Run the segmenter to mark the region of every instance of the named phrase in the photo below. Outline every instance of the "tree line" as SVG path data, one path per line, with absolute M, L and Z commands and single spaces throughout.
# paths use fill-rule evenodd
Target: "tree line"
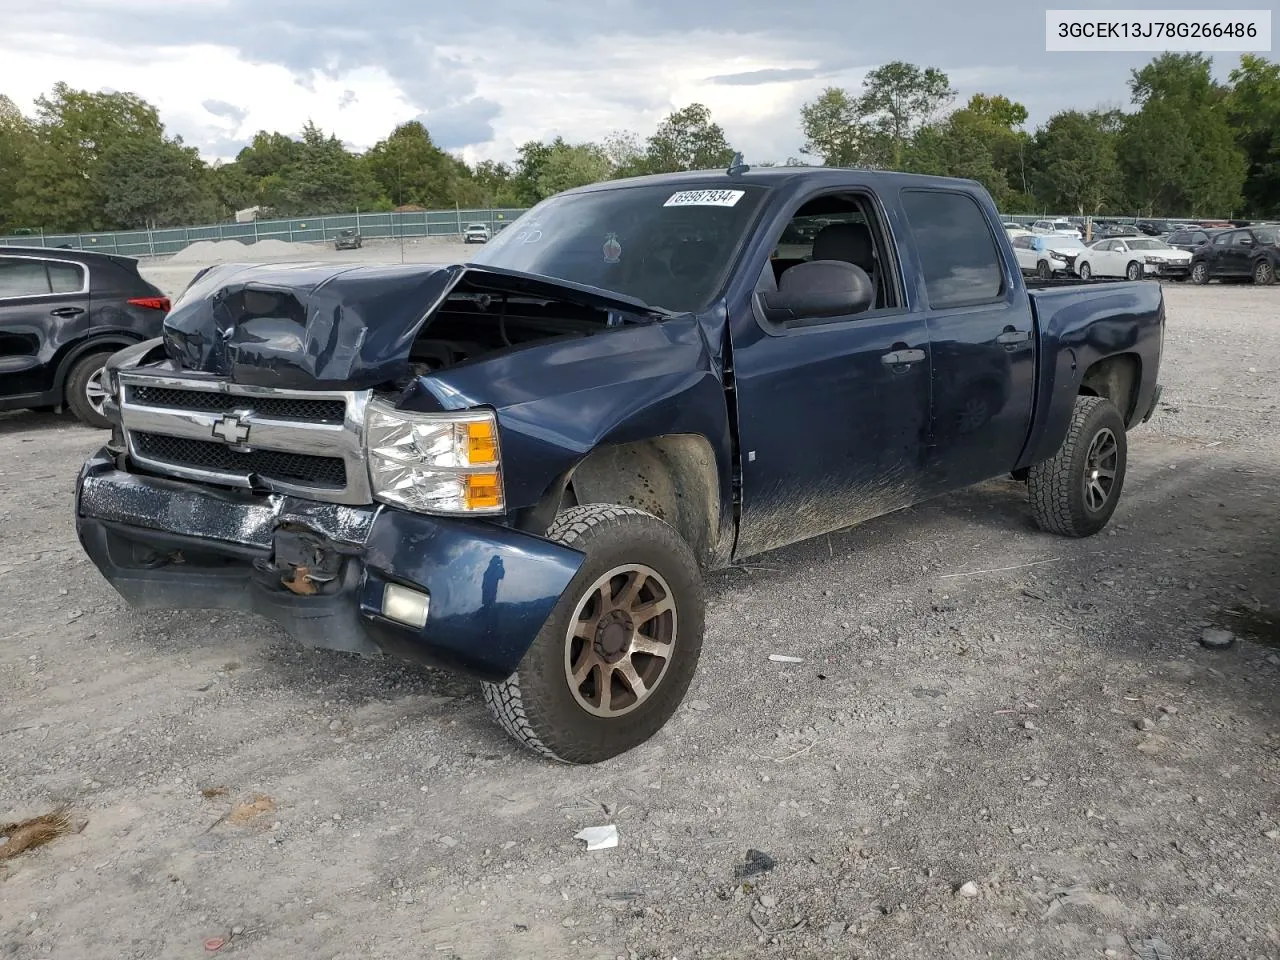
M 728 166 L 736 152 L 706 106 L 696 103 L 670 113 L 649 137 L 617 130 L 594 142 L 527 141 L 512 163 L 484 161 L 471 165 L 435 144 L 423 123 L 410 120 L 362 154 L 349 151 L 335 136 L 307 123 L 300 136 L 261 130 L 232 162 L 208 164 L 179 137 L 167 135 L 156 108 L 132 93 L 90 93 L 58 82 L 29 117 L 0 94 L 0 234 L 33 230 L 84 232 L 226 221 L 239 209 L 257 206 L 269 215 L 288 216 L 420 208 L 525 207 L 564 189 L 611 178 Z M 975 179 L 987 187 L 1004 213 L 1123 213 L 1175 217 L 1280 216 L 1280 65 L 1246 54 L 1224 84 L 1212 78 L 1210 58 L 1199 54 L 1163 54 L 1130 74 L 1131 109 L 1064 110 L 1028 132 L 1026 107 L 998 93 L 977 93 L 958 108 L 948 75 L 936 68 L 895 61 L 870 72 L 858 90 L 829 87 L 800 109 L 801 155 L 786 162 L 898 170 Z

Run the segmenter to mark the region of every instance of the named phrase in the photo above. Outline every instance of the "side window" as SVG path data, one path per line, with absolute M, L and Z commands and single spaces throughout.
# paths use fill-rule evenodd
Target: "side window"
M 49 281 L 52 293 L 56 294 L 69 293 L 77 293 L 84 289 L 86 285 L 84 281 L 85 277 L 83 268 L 75 264 L 50 262 L 47 264 Z
M 1248 231 L 1242 231 L 1235 234 L 1233 238 L 1233 245 L 1241 247 L 1248 247 L 1253 245 L 1253 237 Z
M 901 195 L 912 235 L 920 257 L 930 306 L 935 310 L 993 301 L 1004 293 L 1004 276 L 998 251 L 982 210 L 973 198 L 965 194 L 940 191 L 904 190 Z
M 1215 246 L 1223 246 L 1227 245 L 1231 238 L 1231 234 L 1222 234 L 1216 237 L 1215 237 L 1213 242 Z
M 48 295 L 51 291 L 48 275 L 43 261 L 13 258 L 0 258 L 0 298 L 6 298 Z
M 821 195 L 808 200 L 797 210 L 782 232 L 770 259 L 780 290 L 784 287 L 786 273 L 800 263 L 813 260 L 834 260 L 852 263 L 866 272 L 875 290 L 875 298 L 867 310 L 894 309 L 900 304 L 899 287 L 895 269 L 896 259 L 886 247 L 879 217 L 869 199 L 863 195 L 850 192 Z
M 1013 245 L 1018 248 L 1030 249 L 1032 245 L 1031 238 L 1027 236 L 1021 236 L 1014 238 Z
M 1280 232 L 1272 229 L 1255 230 L 1255 235 L 1259 244 L 1264 245 L 1275 245 L 1280 239 Z

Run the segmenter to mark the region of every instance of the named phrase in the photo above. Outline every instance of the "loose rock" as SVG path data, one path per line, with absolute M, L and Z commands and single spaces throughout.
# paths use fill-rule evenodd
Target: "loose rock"
M 979 889 L 973 881 L 967 881 L 959 886 L 955 893 L 962 898 L 975 898 L 979 896 Z
M 1235 636 L 1229 631 L 1217 628 L 1208 628 L 1203 631 L 1200 640 L 1201 645 L 1209 649 L 1227 649 L 1235 644 Z

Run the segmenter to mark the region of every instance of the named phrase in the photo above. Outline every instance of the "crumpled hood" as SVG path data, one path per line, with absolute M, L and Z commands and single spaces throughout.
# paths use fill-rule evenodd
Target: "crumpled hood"
M 403 378 L 410 373 L 409 354 L 418 331 L 464 278 L 469 287 L 570 300 L 630 314 L 651 315 L 656 312 L 639 301 L 581 285 L 504 270 L 459 265 L 395 264 L 345 265 L 305 262 L 280 264 L 223 264 L 200 273 L 174 304 L 164 323 L 163 337 L 166 354 L 184 369 L 222 376 L 237 384 L 298 389 L 364 389 Z

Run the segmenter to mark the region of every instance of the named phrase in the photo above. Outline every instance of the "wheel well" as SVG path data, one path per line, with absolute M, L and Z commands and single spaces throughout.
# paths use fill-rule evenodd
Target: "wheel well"
M 1121 413 L 1127 424 L 1131 418 L 1136 407 L 1138 390 L 1141 383 L 1141 360 L 1133 354 L 1121 354 L 1098 361 L 1086 371 L 1079 390 L 1080 395 L 1100 396 L 1110 400 Z
M 718 468 L 713 449 L 705 438 L 694 435 L 669 435 L 634 442 L 598 447 L 576 466 L 569 480 L 570 503 L 613 503 L 634 506 L 652 513 L 676 529 L 704 563 L 715 551 L 719 528 L 720 505 Z
M 125 335 L 110 335 L 90 339 L 80 342 L 67 351 L 58 363 L 54 387 L 57 391 L 63 391 L 68 374 L 76 362 L 87 355 L 98 353 L 114 353 L 140 342 L 141 338 L 136 338 Z

